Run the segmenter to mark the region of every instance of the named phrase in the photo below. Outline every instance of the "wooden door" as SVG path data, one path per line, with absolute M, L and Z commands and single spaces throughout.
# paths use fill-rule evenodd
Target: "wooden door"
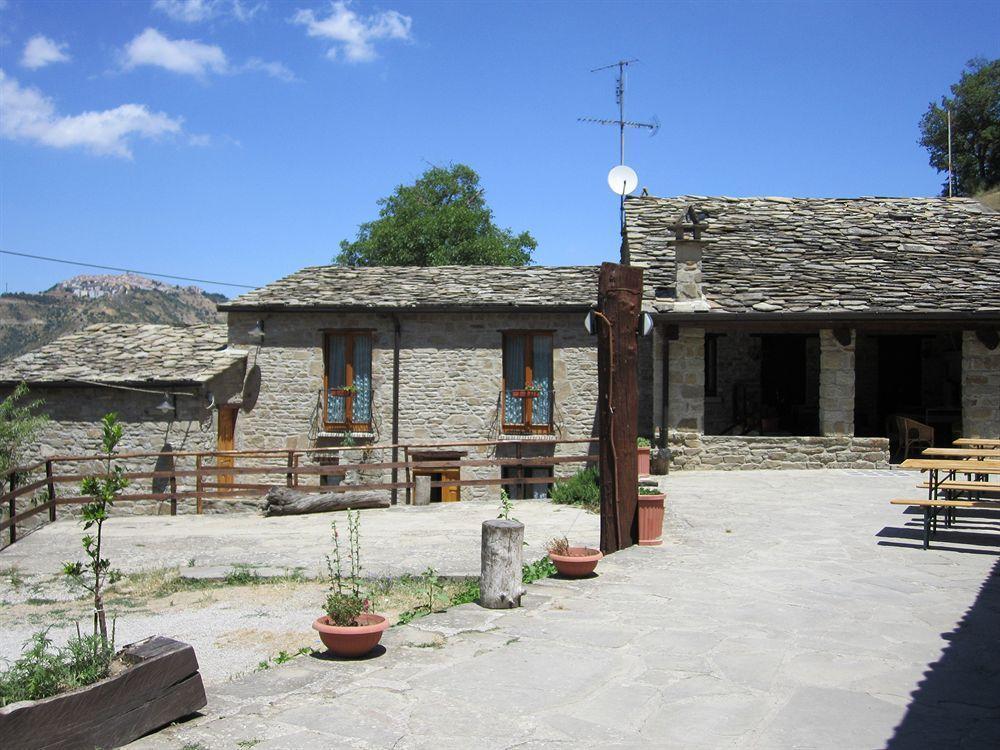
M 225 406 L 219 407 L 218 414 L 217 451 L 233 451 L 235 444 L 235 430 L 238 412 L 238 407 Z M 234 456 L 216 456 L 216 467 L 234 467 Z M 233 474 L 220 474 L 216 476 L 215 483 L 222 485 L 231 484 L 233 480 Z
M 456 485 L 446 485 L 441 488 L 441 502 L 455 502 L 460 500 L 460 486 Z M 440 481 L 460 481 L 460 469 L 451 469 L 443 470 L 440 475 Z

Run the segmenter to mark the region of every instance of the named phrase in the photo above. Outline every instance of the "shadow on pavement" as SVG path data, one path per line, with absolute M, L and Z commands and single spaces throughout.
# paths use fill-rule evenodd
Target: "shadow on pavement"
M 941 636 L 948 642 L 939 660 L 931 664 L 913 693 L 905 715 L 886 746 L 890 750 L 926 750 L 930 748 L 1000 748 L 1000 559 L 985 580 L 975 601 L 953 631 Z

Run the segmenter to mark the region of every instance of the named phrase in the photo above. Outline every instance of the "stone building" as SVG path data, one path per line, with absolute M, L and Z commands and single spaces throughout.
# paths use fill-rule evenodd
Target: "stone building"
M 934 426 L 936 442 L 945 446 L 957 435 L 1000 437 L 1000 215 L 972 199 L 908 198 L 812 199 L 765 198 L 645 197 L 628 198 L 626 262 L 644 267 L 645 302 L 656 318 L 655 334 L 644 353 L 642 424 L 640 430 L 670 447 L 676 467 L 752 468 L 759 467 L 882 466 L 888 459 L 886 438 L 897 414 Z
M 551 439 L 588 438 L 596 433 L 596 343 L 583 328 L 584 313 L 596 301 L 597 269 L 593 267 L 505 267 L 357 268 L 324 266 L 307 268 L 219 306 L 228 316 L 230 344 L 249 351 L 248 383 L 254 384 L 237 418 L 237 448 L 302 449 L 360 443 L 412 445 L 469 441 L 499 441 L 497 448 L 466 446 L 426 447 L 417 453 L 421 460 L 484 459 L 485 453 L 501 457 L 586 454 L 587 445 L 551 445 Z M 435 481 L 497 478 L 500 468 L 474 465 L 460 470 L 431 472 Z M 432 488 L 435 499 L 495 496 L 498 487 Z M 539 478 L 550 475 L 553 467 L 528 468 L 527 475 Z M 538 439 L 550 441 L 547 447 L 513 446 Z M 578 470 L 580 465 L 555 466 L 556 474 Z M 544 494 L 544 483 L 533 485 Z
M 100 451 L 101 420 L 108 412 L 116 412 L 125 429 L 120 447 L 122 453 L 214 450 L 230 441 L 226 412 L 240 407 L 247 353 L 229 347 L 224 325 L 95 324 L 61 337 L 37 349 L 0 364 L 0 399 L 5 398 L 20 381 L 28 383 L 31 398 L 40 398 L 49 421 L 39 439 L 39 456 L 92 455 Z M 147 492 L 164 492 L 164 479 L 154 479 L 140 485 Z M 149 458 L 125 463 L 132 469 L 149 471 Z M 147 510 L 158 504 L 148 503 L 138 507 Z

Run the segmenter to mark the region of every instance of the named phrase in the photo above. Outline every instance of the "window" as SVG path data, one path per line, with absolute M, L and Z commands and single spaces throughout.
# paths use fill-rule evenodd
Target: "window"
M 503 338 L 503 431 L 509 433 L 551 432 L 554 399 L 552 355 L 552 334 L 547 332 L 505 332 Z
M 704 342 L 704 395 L 707 397 L 718 397 L 718 334 L 706 334 Z
M 324 387 L 325 398 L 324 427 L 328 429 L 366 431 L 371 429 L 372 393 L 372 336 L 370 331 L 329 332 L 325 336 L 325 364 Z

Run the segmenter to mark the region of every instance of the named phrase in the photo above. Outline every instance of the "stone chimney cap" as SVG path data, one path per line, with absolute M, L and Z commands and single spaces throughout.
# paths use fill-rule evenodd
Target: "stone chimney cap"
M 682 241 L 686 239 L 685 236 L 686 231 L 690 231 L 692 235 L 691 239 L 695 241 L 700 241 L 702 231 L 706 230 L 707 226 L 703 220 L 708 216 L 705 213 L 698 211 L 694 205 L 689 205 L 677 223 L 672 226 L 675 236 L 675 241 Z

